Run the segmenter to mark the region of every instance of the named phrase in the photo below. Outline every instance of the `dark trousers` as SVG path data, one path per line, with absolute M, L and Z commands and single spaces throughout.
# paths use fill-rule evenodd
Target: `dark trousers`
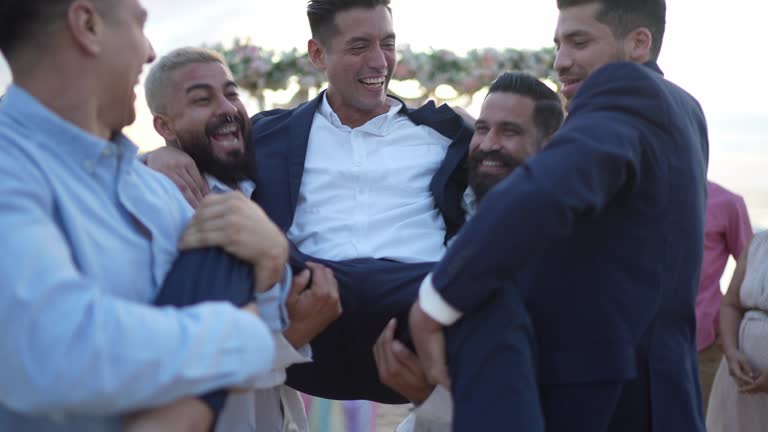
M 291 258 L 291 265 L 298 271 L 308 261 L 318 262 L 331 267 L 339 283 L 343 315 L 312 342 L 314 362 L 289 367 L 287 384 L 307 394 L 334 399 L 365 399 L 388 403 L 405 403 L 406 399 L 379 382 L 371 348 L 390 318 L 399 317 L 399 338 L 408 344 L 407 317 L 411 306 L 417 298 L 420 283 L 432 267 L 432 263 L 406 264 L 384 260 L 362 259 L 338 262 L 315 259 L 294 251 Z M 486 304 L 478 311 L 465 317 L 445 332 L 455 402 L 454 431 L 500 430 L 505 425 L 514 425 L 515 430 L 522 432 L 541 432 L 543 428 L 535 375 L 532 329 L 518 291 L 513 287 L 500 290 L 496 298 Z M 208 300 L 227 300 L 237 305 L 247 304 L 252 295 L 252 267 L 217 248 L 184 252 L 178 257 L 167 277 L 155 303 L 182 306 Z M 205 395 L 203 399 L 217 415 L 223 406 L 227 392 L 221 391 Z
M 253 277 L 252 266 L 217 248 L 182 251 L 172 266 L 155 300 L 155 305 L 170 305 L 180 307 L 207 301 L 229 301 L 236 305 L 241 306 L 247 304 L 253 297 Z M 226 402 L 227 390 L 219 390 L 200 397 L 213 412 L 215 420 Z
M 446 341 L 454 404 L 453 432 L 496 431 L 543 432 L 544 425 L 536 379 L 535 346 L 533 331 L 519 291 L 514 285 L 499 289 L 493 299 L 471 314 L 467 315 L 446 330 Z
M 593 382 L 541 386 L 542 403 L 547 432 L 585 431 L 596 432 L 648 432 L 652 431 L 651 420 L 650 379 L 646 367 L 641 367 L 638 375 L 635 379 L 623 381 Z

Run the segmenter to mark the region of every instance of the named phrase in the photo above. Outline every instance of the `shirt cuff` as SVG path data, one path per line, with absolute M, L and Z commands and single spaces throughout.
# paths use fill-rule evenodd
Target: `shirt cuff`
M 254 389 L 266 389 L 275 387 L 284 383 L 286 379 L 286 368 L 294 364 L 312 362 L 312 352 L 309 344 L 303 346 L 297 350 L 287 341 L 281 333 L 274 334 L 275 350 L 275 355 L 273 359 L 272 370 L 256 377 L 253 384 Z
M 434 287 L 432 283 L 432 274 L 430 273 L 421 284 L 419 292 L 419 304 L 422 310 L 433 319 L 445 326 L 450 326 L 462 317 L 462 313 L 446 302 Z
M 275 332 L 283 332 L 290 324 L 288 313 L 285 304 L 292 285 L 292 272 L 290 266 L 286 265 L 283 280 L 268 290 L 264 292 L 256 294 L 255 298 L 259 311 L 259 315 L 271 331 Z
M 416 417 L 416 422 L 423 421 L 427 421 L 450 424 L 453 414 L 453 403 L 451 393 L 445 387 L 438 385 L 424 402 L 415 408 L 414 413 Z

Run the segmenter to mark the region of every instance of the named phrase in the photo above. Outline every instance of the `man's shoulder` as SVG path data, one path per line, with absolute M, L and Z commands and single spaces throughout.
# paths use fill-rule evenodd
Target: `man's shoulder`
M 569 111 L 569 118 L 575 118 L 583 112 L 600 113 L 604 116 L 621 117 L 631 122 L 649 122 L 665 128 L 682 120 L 689 124 L 695 118 L 697 124 L 703 126 L 705 122 L 703 113 L 699 104 L 690 94 L 665 78 L 655 63 L 643 64 L 626 62 L 608 64 L 599 68 L 586 79 L 571 104 Z
M 722 205 L 732 206 L 735 204 L 743 202 L 743 197 L 735 192 L 731 191 L 720 185 L 712 181 L 708 181 L 708 203 L 714 206 L 719 204 Z
M 287 123 L 297 119 L 297 117 L 309 117 L 310 121 L 312 116 L 316 111 L 318 103 L 317 98 L 303 103 L 293 108 L 289 109 L 281 108 L 263 111 L 252 116 L 250 119 L 254 132 L 259 133 Z M 306 118 L 301 120 L 306 122 Z
M 424 125 L 434 130 L 440 134 L 450 139 L 457 138 L 462 131 L 471 138 L 472 128 L 463 117 L 447 104 L 437 106 L 434 101 L 429 101 L 417 108 L 410 108 L 406 106 L 402 112 L 410 121 L 417 125 Z
M 628 103 L 638 102 L 637 96 L 650 99 L 657 99 L 656 95 L 660 90 L 661 83 L 664 79 L 660 73 L 640 64 L 629 62 L 619 62 L 604 65 L 595 70 L 583 83 L 572 103 L 572 110 L 581 105 L 587 104 L 591 105 L 602 102 L 606 97 L 619 102 L 624 101 Z
M 46 165 L 49 161 L 55 161 L 54 157 L 48 156 L 39 150 L 38 139 L 35 134 L 28 131 L 23 130 L 8 118 L 0 113 L 0 145 L 2 146 L 3 156 L 0 160 L 0 165 L 3 171 L 7 169 L 17 172 L 24 170 L 28 170 L 32 167 Z

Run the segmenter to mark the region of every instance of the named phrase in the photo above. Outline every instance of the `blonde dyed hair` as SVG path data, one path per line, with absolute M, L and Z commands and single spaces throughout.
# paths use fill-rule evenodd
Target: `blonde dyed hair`
M 220 53 L 210 49 L 197 47 L 184 47 L 175 50 L 162 57 L 152 66 L 148 75 L 145 81 L 145 95 L 150 110 L 153 115 L 162 114 L 167 114 L 170 94 L 170 90 L 173 88 L 172 76 L 173 72 L 185 66 L 194 64 L 218 63 L 223 65 L 229 70 L 226 61 Z

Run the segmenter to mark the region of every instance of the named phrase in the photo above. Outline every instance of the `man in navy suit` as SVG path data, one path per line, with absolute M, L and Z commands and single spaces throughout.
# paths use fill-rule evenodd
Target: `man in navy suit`
M 505 72 L 494 80 L 483 103 L 470 146 L 468 162 L 468 176 L 470 187 L 465 195 L 470 218 L 478 204 L 493 187 L 544 147 L 563 122 L 564 112 L 559 96 L 535 77 L 520 72 Z M 501 410 L 507 412 L 515 429 L 530 432 L 543 429 L 538 404 L 532 348 L 533 333 L 517 289 L 511 287 L 507 295 L 487 303 L 482 313 L 475 313 L 472 318 L 477 322 L 474 326 L 462 320 L 461 324 L 452 330 L 457 337 L 462 333 L 467 342 L 461 342 L 452 337 L 452 341 L 465 357 L 461 373 L 470 375 L 474 380 L 483 380 L 483 369 L 492 369 L 482 356 L 483 352 L 495 355 L 499 349 L 517 348 L 518 358 L 503 356 L 505 375 L 493 370 L 486 376 L 495 381 L 505 380 L 506 393 L 516 393 L 514 405 L 519 411 L 514 413 L 493 396 L 455 401 L 466 410 L 468 404 L 479 404 L 480 411 L 474 410 L 471 422 L 475 430 L 497 430 L 500 425 L 485 422 L 484 411 Z M 415 355 L 393 336 L 397 324 L 394 319 L 382 333 L 374 348 L 376 363 L 382 381 L 404 395 L 418 406 L 397 431 L 429 431 L 434 432 L 451 430 L 452 405 L 449 393 L 428 382 Z M 475 341 L 485 342 L 483 335 L 490 326 L 496 332 L 505 332 L 510 343 L 505 346 L 467 346 Z M 517 309 L 510 314 L 509 304 Z M 528 403 L 528 410 L 520 409 Z M 462 325 L 471 329 L 458 329 Z
M 396 66 L 395 35 L 388 0 L 313 0 L 307 5 L 312 37 L 308 44 L 310 60 L 328 76 L 328 89 L 313 100 L 291 110 L 276 110 L 258 114 L 252 118 L 252 147 L 255 163 L 253 197 L 295 245 L 291 262 L 299 269 L 307 260 L 330 266 L 338 281 L 344 314 L 312 343 L 314 362 L 289 369 L 288 384 L 308 393 L 338 399 L 370 399 L 386 402 L 405 402 L 403 398 L 379 383 L 371 348 L 389 319 L 397 316 L 404 321 L 423 277 L 444 252 L 446 243 L 464 223 L 462 197 L 467 185 L 465 166 L 467 149 L 472 131 L 451 108 L 430 103 L 415 110 L 387 94 L 387 86 Z M 168 146 L 148 156 L 148 165 L 169 175 L 194 206 L 208 189 L 200 180 L 193 160 Z
M 664 33 L 666 8 L 663 0 L 558 0 L 560 12 L 555 38 L 558 53 L 555 65 L 569 103 L 569 117 L 547 147 L 495 187 L 420 289 L 419 300 L 412 308 L 410 325 L 417 351 L 432 381 L 452 386 L 453 395 L 489 393 L 512 403 L 512 396 L 492 381 L 468 380 L 454 364 L 455 352 L 448 350 L 449 374 L 445 360 L 443 328 L 472 317 L 492 297 L 508 289 L 501 281 L 514 281 L 523 292 L 536 334 L 541 400 L 547 431 L 703 431 L 696 361 L 694 308 L 702 254 L 708 147 L 706 123 L 700 106 L 692 96 L 664 79 L 656 63 Z M 457 402 L 454 430 L 471 430 L 470 423 L 461 423 L 468 415 Z M 499 410 L 485 413 L 491 423 L 515 422 Z M 481 336 L 493 339 L 498 333 L 489 329 Z M 450 348 L 452 335 L 445 333 Z

